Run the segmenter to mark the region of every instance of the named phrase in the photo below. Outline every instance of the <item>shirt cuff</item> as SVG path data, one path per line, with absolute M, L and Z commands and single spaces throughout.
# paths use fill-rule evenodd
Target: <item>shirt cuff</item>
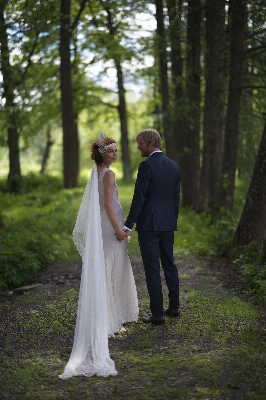
M 123 228 L 123 229 L 127 229 L 128 231 L 132 231 L 132 229 L 130 229 L 124 225 Z

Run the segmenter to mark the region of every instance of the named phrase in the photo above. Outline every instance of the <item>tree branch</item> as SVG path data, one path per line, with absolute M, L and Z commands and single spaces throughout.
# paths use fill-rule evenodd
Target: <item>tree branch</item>
M 115 36 L 115 32 L 117 31 L 119 24 L 115 25 L 113 23 L 113 19 L 112 12 L 110 8 L 111 7 L 104 7 L 105 10 L 107 14 L 107 25 L 110 35 L 114 37 Z
M 97 20 L 96 20 L 92 6 L 92 4 L 89 0 L 89 7 L 91 12 L 92 18 L 92 22 L 97 29 L 99 27 L 98 24 Z
M 249 38 L 255 38 L 255 36 L 260 35 L 262 35 L 266 30 L 266 29 L 262 29 L 255 31 L 251 32 L 246 36 Z
M 242 88 L 242 90 L 245 89 L 266 89 L 266 85 L 264 86 L 242 86 L 241 90 Z
M 86 3 L 92 1 L 90 0 L 82 0 L 82 4 L 81 2 L 80 8 L 71 26 L 71 31 L 73 31 L 76 27 L 80 19 L 82 13 L 85 7 Z
M 266 45 L 260 45 L 262 46 L 253 47 L 246 50 L 246 54 L 250 54 L 251 52 L 263 49 L 266 49 Z
M 28 55 L 28 59 L 27 64 L 23 71 L 21 76 L 23 81 L 28 70 L 32 62 L 32 57 L 33 55 L 38 42 L 40 32 L 37 31 L 35 39 L 33 43 L 32 48 Z
M 114 105 L 110 103 L 105 102 L 101 100 L 99 100 L 99 102 L 106 106 L 109 106 L 107 107 L 118 109 L 118 105 Z

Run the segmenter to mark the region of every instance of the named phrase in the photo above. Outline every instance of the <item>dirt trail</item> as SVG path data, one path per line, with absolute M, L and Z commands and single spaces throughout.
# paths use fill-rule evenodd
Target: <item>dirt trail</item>
M 0 371 L 2 375 L 0 393 L 0 398 L 13 400 L 40 399 L 173 399 L 225 399 L 235 400 L 246 399 L 266 399 L 265 311 L 253 303 L 251 298 L 245 292 L 245 285 L 240 281 L 228 259 L 216 258 L 210 261 L 202 259 L 185 259 L 177 261 L 180 277 L 180 284 L 182 316 L 178 319 L 167 318 L 166 324 L 162 326 L 143 325 L 140 321 L 126 326 L 126 331 L 109 340 L 110 353 L 116 364 L 119 376 L 105 379 L 79 377 L 64 381 L 58 379 L 57 374 L 61 372 L 70 354 L 74 331 L 76 310 L 81 270 L 81 262 L 77 261 L 62 263 L 45 267 L 31 283 L 43 283 L 36 290 L 20 295 L 12 295 L 4 299 L 0 304 L 1 326 L 0 330 L 1 362 Z M 140 311 L 140 316 L 149 314 L 149 304 L 142 264 L 140 260 L 132 264 L 138 292 Z M 166 307 L 167 303 L 166 291 L 164 292 Z

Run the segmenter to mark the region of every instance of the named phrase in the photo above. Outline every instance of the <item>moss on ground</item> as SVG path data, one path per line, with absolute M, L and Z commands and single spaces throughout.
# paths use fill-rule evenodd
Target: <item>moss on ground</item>
M 37 291 L 22 295 L 13 303 L 1 303 L 1 333 L 2 353 L 0 371 L 1 377 L 1 398 L 31 400 L 42 399 L 141 399 L 179 399 L 224 399 L 266 399 L 266 347 L 265 326 L 262 318 L 263 312 L 250 301 L 242 299 L 235 291 L 224 288 L 218 275 L 202 260 L 185 260 L 180 262 L 182 316 L 177 319 L 167 318 L 166 324 L 162 326 L 145 325 L 140 322 L 125 325 L 126 330 L 118 334 L 109 341 L 111 355 L 115 362 L 118 373 L 117 377 L 101 378 L 76 377 L 65 381 L 58 379 L 57 375 L 61 373 L 69 357 L 73 339 L 78 292 L 74 289 L 62 290 L 55 285 L 50 287 L 42 286 Z M 149 314 L 149 301 L 145 288 L 142 284 L 138 284 L 138 291 L 141 316 Z

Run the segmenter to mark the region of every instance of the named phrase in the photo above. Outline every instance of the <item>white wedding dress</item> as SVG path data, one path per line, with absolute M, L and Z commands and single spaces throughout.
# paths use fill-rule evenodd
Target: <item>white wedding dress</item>
M 91 376 L 95 375 L 103 377 L 117 374 L 114 362 L 109 356 L 108 338 L 123 328 L 123 323 L 137 321 L 139 312 L 136 288 L 130 262 L 127 251 L 127 241 L 118 242 L 104 208 L 104 197 L 103 176 L 108 169 L 104 169 L 98 177 L 96 164 L 86 187 L 73 233 L 73 239 L 82 257 L 82 272 L 78 308 L 74 341 L 70 358 L 63 372 L 58 378 L 65 379 L 79 375 Z M 118 189 L 115 183 L 112 206 L 118 221 L 122 228 L 124 222 L 124 216 L 122 208 L 118 200 Z
M 132 270 L 127 250 L 127 241 L 118 242 L 114 233 L 114 229 L 110 223 L 104 208 L 104 190 L 103 179 L 104 175 L 108 169 L 102 170 L 99 176 L 99 196 L 101 220 L 105 266 L 107 299 L 108 317 L 108 335 L 111 336 L 122 328 L 123 323 L 134 321 L 138 320 L 138 304 L 136 288 Z M 118 222 L 122 228 L 124 224 L 124 213 L 118 198 L 118 188 L 115 183 L 112 206 Z

